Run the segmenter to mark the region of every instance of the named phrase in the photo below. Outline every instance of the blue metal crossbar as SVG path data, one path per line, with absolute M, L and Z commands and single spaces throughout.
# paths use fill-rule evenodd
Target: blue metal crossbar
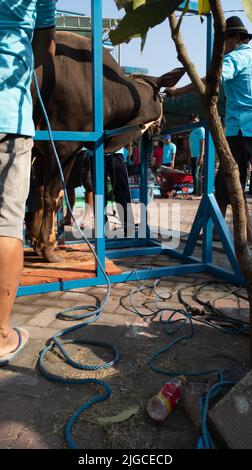
M 68 141 L 93 142 L 94 148 L 94 169 L 95 175 L 94 182 L 96 198 L 95 219 L 96 236 L 95 243 L 97 253 L 103 267 L 105 266 L 105 253 L 109 259 L 127 258 L 137 256 L 145 256 L 162 253 L 185 264 L 151 269 L 143 269 L 126 272 L 109 277 L 111 283 L 124 282 L 140 279 L 153 278 L 172 275 L 180 275 L 196 273 L 204 271 L 240 285 L 244 285 L 244 279 L 240 271 L 235 255 L 233 241 L 214 197 L 214 164 L 215 150 L 209 130 L 206 127 L 206 148 L 204 164 L 204 193 L 189 236 L 183 251 L 163 248 L 157 240 L 152 240 L 148 229 L 145 239 L 114 240 L 106 242 L 108 249 L 106 253 L 105 247 L 104 226 L 104 172 L 99 170 L 104 167 L 104 157 L 103 140 L 105 134 L 103 127 L 103 105 L 102 40 L 102 0 L 92 0 L 93 79 L 93 132 L 53 132 L 53 138 L 57 141 Z M 96 275 L 92 278 L 58 282 L 19 287 L 18 296 L 27 295 L 99 285 L 105 282 L 100 268 L 96 265 Z M 233 272 L 214 265 L 212 261 L 212 235 L 213 223 L 220 235 L 224 250 L 230 262 Z M 148 185 L 147 170 L 148 141 L 142 140 L 140 202 L 146 206 Z M 213 42 L 213 24 L 211 15 L 207 15 L 207 71 L 209 68 L 211 59 Z M 192 256 L 199 234 L 202 229 L 204 234 L 201 260 Z M 49 135 L 47 131 L 36 131 L 36 140 L 49 140 Z M 182 126 L 167 132 L 176 133 L 195 128 L 195 125 Z M 195 2 L 190 2 L 190 11 L 197 13 L 199 5 Z M 122 131 L 125 132 L 125 127 L 105 133 L 109 135 L 116 135 Z M 146 211 L 141 212 L 141 223 L 145 223 L 147 219 Z M 179 10 L 183 9 L 181 4 Z

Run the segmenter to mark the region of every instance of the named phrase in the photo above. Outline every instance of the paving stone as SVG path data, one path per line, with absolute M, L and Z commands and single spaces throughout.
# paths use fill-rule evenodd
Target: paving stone
M 78 324 L 85 321 L 84 319 L 82 320 L 64 320 L 56 319 L 50 324 L 50 328 L 54 329 L 57 331 L 63 330 L 69 328 Z M 76 314 L 83 313 L 78 311 L 77 311 Z
M 68 292 L 64 293 L 62 297 L 61 296 L 61 300 L 65 301 L 74 302 L 78 304 L 82 304 L 83 305 L 90 302 L 92 299 L 92 294 L 90 290 L 89 294 L 71 291 Z
M 41 436 L 37 433 L 33 432 L 29 430 L 26 430 L 19 436 L 13 445 L 11 445 L 11 449 L 48 449 L 48 445 Z
M 37 301 L 42 295 L 40 294 L 36 294 L 38 295 L 31 295 L 16 297 L 15 302 L 15 303 L 20 304 L 18 303 L 24 304 L 33 303 Z
M 213 408 L 208 414 L 212 427 L 219 437 L 222 444 L 232 449 L 252 449 L 252 370 L 247 375 L 236 384 Z
M 41 312 L 32 318 L 27 324 L 33 326 L 45 327 L 49 325 L 56 319 L 56 314 L 59 313 L 59 309 L 57 308 L 51 308 L 51 307 L 41 311 Z
M 51 389 L 51 383 L 45 378 L 41 375 L 39 375 L 34 371 L 33 375 L 18 371 L 14 372 L 5 369 L 5 378 L 4 374 L 0 375 L 0 390 L 1 394 L 6 393 L 14 398 L 19 399 L 18 397 L 27 397 L 39 399 L 45 399 Z M 15 428 L 19 424 L 11 423 L 11 426 Z
M 16 366 L 14 367 L 19 367 L 24 369 L 33 370 L 35 369 L 40 351 L 42 350 L 45 344 L 46 340 L 49 336 L 45 339 L 38 338 L 34 338 L 31 336 L 31 332 L 29 331 L 30 335 L 29 341 L 25 347 L 11 362 L 11 367 Z M 32 327 L 26 326 L 26 329 L 30 330 L 30 328 L 36 328 Z
M 45 340 L 45 341 L 53 336 L 58 330 L 53 328 L 49 328 L 41 327 L 36 326 L 26 325 L 27 329 L 29 332 L 31 338 L 34 339 L 38 339 Z
M 15 303 L 12 309 L 12 314 L 22 314 L 24 315 L 28 314 L 32 315 L 37 313 L 40 311 L 40 307 L 37 303 L 33 304 L 18 303 L 18 304 Z
M 13 315 L 12 313 L 10 319 L 11 325 L 12 327 L 16 327 L 20 326 L 20 327 L 24 325 L 27 321 L 28 322 L 31 317 L 32 316 L 21 314 L 20 312 L 19 314 L 15 313 Z
M 14 438 L 5 438 L 1 439 L 0 437 L 0 449 L 10 449 L 11 447 L 15 442 L 16 437 L 12 437 Z
M 25 428 L 23 424 L 19 422 L 5 421 L 6 414 L 1 416 L 0 435 L 0 441 L 13 440 L 17 437 L 21 430 Z M 3 447 L 7 443 L 2 442 Z
M 1 392 L 0 397 L 1 398 L 0 405 L 0 413 L 1 417 L 0 426 L 0 439 L 6 439 L 6 437 L 11 440 L 15 440 L 23 429 L 27 428 L 29 422 L 33 419 L 35 410 L 38 411 L 41 409 L 41 405 L 38 399 L 31 399 L 31 397 L 27 397 L 15 394 L 9 394 Z M 2 447 L 6 448 L 11 444 L 8 441 L 3 444 L 2 440 Z
M 106 313 L 104 312 L 112 313 L 114 311 L 119 307 L 119 303 L 120 299 L 118 296 L 111 295 L 109 298 L 108 302 L 103 308 L 103 312 Z

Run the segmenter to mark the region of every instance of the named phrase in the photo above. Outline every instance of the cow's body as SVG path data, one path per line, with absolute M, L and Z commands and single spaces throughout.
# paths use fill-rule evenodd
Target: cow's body
M 91 41 L 81 36 L 70 33 L 56 32 L 57 50 L 54 60 L 46 63 L 36 71 L 43 101 L 47 110 L 52 129 L 59 131 L 86 131 L 93 131 L 92 95 L 92 64 Z M 126 145 L 141 136 L 141 129 L 147 124 L 158 120 L 163 112 L 158 92 L 161 86 L 174 86 L 183 74 L 181 68 L 159 78 L 151 77 L 145 77 L 149 83 L 136 77 L 132 78 L 126 78 L 121 69 L 108 51 L 104 50 L 103 60 L 104 94 L 104 129 L 113 129 L 126 126 L 134 126 L 133 130 L 124 134 L 105 139 L 104 144 L 105 152 L 112 152 Z M 32 236 L 34 248 L 45 257 L 51 261 L 57 260 L 54 254 L 55 244 L 55 238 L 53 234 L 53 215 L 56 209 L 59 191 L 62 187 L 55 159 L 52 153 L 50 143 L 42 142 L 35 142 L 35 153 L 38 157 L 35 163 L 35 168 L 39 180 L 36 197 L 37 203 L 32 229 Z M 74 161 L 74 157 L 83 144 L 79 142 L 57 142 L 56 145 L 62 164 L 66 180 Z M 33 86 L 34 112 L 34 118 L 37 131 L 46 129 L 45 121 Z

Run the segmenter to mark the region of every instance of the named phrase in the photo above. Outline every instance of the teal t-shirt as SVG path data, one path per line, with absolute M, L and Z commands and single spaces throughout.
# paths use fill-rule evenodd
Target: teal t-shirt
M 163 147 L 163 158 L 162 163 L 164 164 L 168 164 L 172 163 L 172 158 L 174 153 L 176 153 L 176 145 L 173 143 L 165 143 Z
M 30 87 L 34 65 L 32 47 L 32 41 L 34 29 L 46 29 L 55 26 L 55 0 L 0 0 L 0 133 L 8 133 L 32 136 L 34 135 L 34 126 L 32 118 L 32 101 Z
M 243 136 L 252 137 L 252 47 L 248 44 L 243 44 L 233 51 L 225 55 L 222 72 L 222 81 L 224 86 L 224 90 L 226 98 L 226 119 L 225 117 L 226 133 L 227 136 L 236 136 L 241 129 Z
M 189 141 L 190 149 L 192 158 L 196 158 L 200 157 L 201 153 L 201 141 L 205 139 L 205 130 L 203 127 L 199 127 L 192 130 L 190 134 Z

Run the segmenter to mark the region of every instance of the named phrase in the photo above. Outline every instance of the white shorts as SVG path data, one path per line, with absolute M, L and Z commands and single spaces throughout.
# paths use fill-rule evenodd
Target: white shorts
M 23 240 L 23 224 L 25 212 L 25 205 L 29 190 L 31 163 L 31 152 L 33 145 L 33 139 L 30 137 L 0 133 L 0 236 L 15 238 Z

